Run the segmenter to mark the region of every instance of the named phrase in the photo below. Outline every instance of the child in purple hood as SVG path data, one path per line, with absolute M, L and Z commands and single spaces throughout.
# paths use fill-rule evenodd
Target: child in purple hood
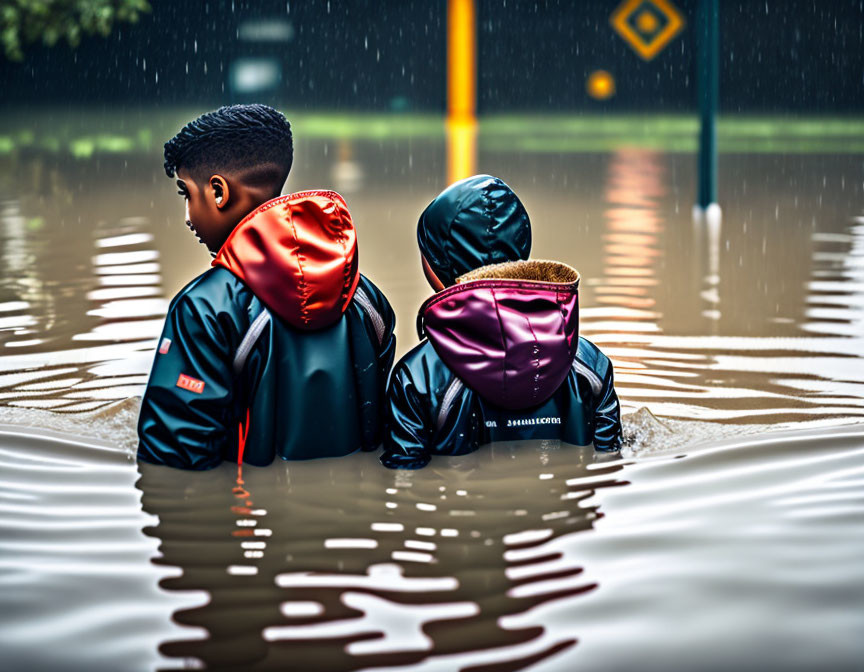
M 389 468 L 423 468 L 434 455 L 462 455 L 490 442 L 529 439 L 551 439 L 577 445 L 592 444 L 597 451 L 610 452 L 621 450 L 620 404 L 614 389 L 612 363 L 594 344 L 578 335 L 578 272 L 563 262 L 529 260 L 531 231 L 528 213 L 513 191 L 500 179 L 483 174 L 459 181 L 442 192 L 424 211 L 417 226 L 423 271 L 436 293 L 420 307 L 417 324 L 422 342 L 402 358 L 393 371 L 389 382 L 384 451 L 380 461 Z

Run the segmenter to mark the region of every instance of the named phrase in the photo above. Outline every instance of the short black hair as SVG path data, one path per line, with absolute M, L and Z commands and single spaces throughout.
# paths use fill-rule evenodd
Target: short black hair
M 215 111 L 209 112 L 188 123 L 164 145 L 164 167 L 167 175 L 172 178 L 180 167 L 188 171 L 196 181 L 202 182 L 215 173 L 226 170 L 249 171 L 248 180 L 264 186 L 272 186 L 278 194 L 287 178 L 293 163 L 293 140 L 290 123 L 281 112 L 262 104 L 224 106 Z

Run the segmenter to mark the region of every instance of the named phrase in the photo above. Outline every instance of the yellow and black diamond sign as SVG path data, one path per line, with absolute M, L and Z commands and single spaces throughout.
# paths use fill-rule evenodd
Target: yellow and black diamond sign
M 645 60 L 651 60 L 681 32 L 685 24 L 684 16 L 668 0 L 625 0 L 614 12 L 610 19 L 611 25 L 636 53 Z

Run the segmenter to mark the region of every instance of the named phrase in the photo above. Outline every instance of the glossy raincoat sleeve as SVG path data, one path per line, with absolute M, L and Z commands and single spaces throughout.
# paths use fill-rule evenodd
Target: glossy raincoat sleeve
M 431 439 L 431 429 L 428 425 L 428 412 L 431 402 L 428 396 L 419 391 L 410 368 L 400 363 L 393 372 L 388 389 L 386 411 L 384 450 L 380 458 L 382 464 L 386 467 L 394 469 L 418 469 L 427 465 L 430 460 L 429 443 Z
M 594 414 L 594 431 L 593 442 L 595 450 L 603 452 L 611 452 L 620 450 L 622 442 L 622 430 L 620 404 L 614 388 L 613 370 L 610 362 L 603 384 L 603 387 Z
M 138 457 L 144 461 L 186 469 L 202 470 L 217 466 L 223 460 L 229 441 L 229 429 L 233 429 L 236 422 L 232 408 L 234 392 L 231 365 L 233 352 L 225 323 L 220 323 L 218 314 L 206 301 L 196 301 L 187 296 L 181 297 L 169 310 L 141 407 L 138 424 Z

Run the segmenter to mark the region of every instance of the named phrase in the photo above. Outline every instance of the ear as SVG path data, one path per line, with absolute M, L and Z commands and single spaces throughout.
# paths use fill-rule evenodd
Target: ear
M 228 182 L 222 175 L 212 175 L 209 181 L 209 184 L 212 191 L 215 204 L 218 209 L 222 210 L 228 205 L 230 198 L 230 194 Z
M 425 256 L 421 253 L 421 263 L 424 274 L 433 290 L 436 292 L 442 291 L 445 287 L 432 268 Z

